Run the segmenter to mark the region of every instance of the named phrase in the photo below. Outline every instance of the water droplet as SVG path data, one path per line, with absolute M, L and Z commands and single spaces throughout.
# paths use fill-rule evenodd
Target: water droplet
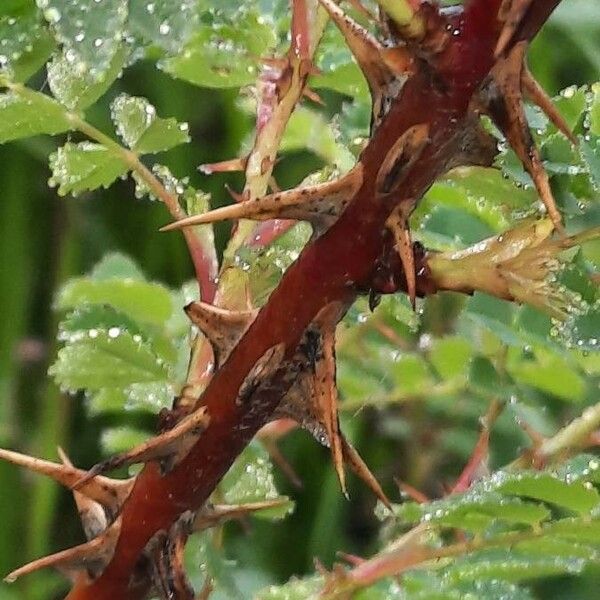
M 61 14 L 59 10 L 54 7 L 49 7 L 44 12 L 44 16 L 49 23 L 54 24 L 58 23 L 61 19 Z

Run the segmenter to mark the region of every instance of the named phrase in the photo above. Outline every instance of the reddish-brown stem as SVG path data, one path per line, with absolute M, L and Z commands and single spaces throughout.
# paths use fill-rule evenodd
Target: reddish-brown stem
M 148 591 L 147 580 L 134 589 L 130 585 L 139 557 L 149 540 L 157 531 L 167 530 L 183 511 L 201 507 L 237 456 L 254 435 L 269 419 L 285 388 L 281 373 L 276 373 L 269 388 L 248 403 L 236 404 L 237 393 L 246 376 L 268 348 L 284 343 L 287 358 L 291 358 L 304 332 L 322 308 L 335 300 L 349 306 L 359 292 L 370 289 L 374 267 L 384 248 L 385 222 L 395 205 L 376 198 L 375 187 L 377 173 L 387 153 L 403 132 L 417 124 L 428 123 L 431 142 L 412 166 L 396 203 L 420 197 L 446 168 L 462 130 L 471 98 L 494 64 L 493 54 L 499 30 L 497 15 L 501 0 L 471 0 L 462 16 L 454 17 L 450 29 L 455 32 L 442 52 L 431 58 L 431 65 L 413 75 L 361 156 L 364 172 L 363 184 L 351 203 L 335 225 L 305 248 L 298 260 L 288 269 L 279 285 L 226 362 L 215 374 L 199 402 L 207 408 L 211 423 L 188 455 L 173 471 L 163 476 L 154 463 L 147 465 L 137 478 L 133 491 L 123 507 L 121 534 L 112 560 L 101 576 L 91 584 L 76 582 L 67 600 L 113 600 L 117 598 L 142 599 Z M 557 4 L 557 0 L 539 0 L 521 31 L 532 37 Z

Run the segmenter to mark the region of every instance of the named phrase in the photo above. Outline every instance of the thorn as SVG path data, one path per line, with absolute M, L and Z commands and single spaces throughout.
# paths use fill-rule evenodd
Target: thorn
M 279 193 L 282 191 L 275 178 L 272 174 L 269 179 L 269 187 L 272 193 Z
M 351 444 L 342 436 L 342 444 L 344 459 L 352 469 L 357 476 L 367 485 L 375 495 L 384 505 L 388 510 L 392 511 L 392 507 L 391 503 L 384 492 L 379 483 L 366 464 Z
M 337 551 L 336 554 L 338 557 L 344 560 L 352 566 L 356 567 L 362 564 L 367 561 L 365 559 L 359 556 L 341 551 Z
M 415 260 L 411 235 L 409 230 L 407 217 L 404 213 L 406 208 L 399 204 L 394 210 L 386 222 L 386 226 L 392 232 L 395 244 L 395 248 L 401 260 L 406 280 L 408 294 L 412 308 L 416 311 L 416 273 Z
M 228 505 L 213 505 L 207 504 L 198 512 L 193 522 L 192 529 L 195 533 L 224 523 L 231 520 L 242 519 L 254 513 L 266 510 L 285 506 L 290 501 L 285 497 L 275 499 L 242 504 Z
M 155 534 L 146 546 L 144 553 L 149 561 L 149 569 L 152 582 L 162 600 L 195 600 L 194 591 L 185 571 L 184 556 L 185 545 L 191 532 L 191 524 L 195 515 L 190 511 L 185 511 L 170 528 L 168 532 L 161 530 Z
M 72 489 L 86 476 L 87 472 L 70 466 L 32 457 L 0 448 L 0 458 L 7 461 L 35 472 L 50 477 L 67 488 Z M 95 479 L 79 485 L 77 491 L 92 500 L 100 504 L 113 515 L 117 514 L 125 500 L 129 495 L 134 484 L 134 479 L 120 480 L 103 477 L 96 477 Z
M 387 507 L 391 506 L 378 483 L 356 451 L 345 439 L 339 427 L 337 389 L 335 383 L 335 326 L 346 308 L 339 302 L 332 302 L 320 311 L 307 331 L 300 346 L 303 348 L 301 357 L 296 357 L 304 364 L 304 369 L 296 376 L 295 380 L 273 415 L 277 418 L 288 417 L 293 419 L 309 432 L 322 444 L 330 448 L 334 465 L 343 493 L 347 497 L 343 465 L 345 461 Z
M 348 3 L 360 14 L 361 14 L 369 20 L 376 23 L 378 20 L 376 16 L 369 9 L 364 6 L 360 0 L 348 0 Z
M 345 14 L 339 6 L 332 0 L 318 0 L 322 5 L 341 32 L 364 75 L 367 80 L 371 92 L 374 97 L 378 95 L 380 90 L 395 76 L 381 57 L 385 47 L 362 26 Z
M 400 136 L 387 153 L 377 174 L 376 183 L 376 190 L 379 195 L 385 195 L 397 192 L 403 182 L 404 177 L 408 174 L 413 165 L 419 158 L 424 150 L 430 144 L 429 131 L 429 124 L 423 123 L 411 126 Z
M 523 19 L 533 0 L 504 0 L 499 11 L 498 18 L 503 24 L 495 50 L 494 55 L 497 58 L 503 54 L 507 49 Z
M 184 307 L 185 312 L 194 325 L 196 325 L 212 344 L 216 362 L 218 368 L 226 361 L 229 355 L 254 320 L 258 312 L 254 310 L 242 311 L 231 311 L 200 301 L 191 303 Z
M 554 104 L 552 100 L 534 77 L 527 67 L 523 67 L 522 84 L 525 91 L 529 97 L 544 113 L 559 131 L 569 139 L 573 145 L 577 146 L 579 143 L 577 138 L 573 133 L 563 117 Z
M 227 184 L 224 185 L 226 190 L 234 201 L 240 204 L 250 200 L 250 191 L 246 190 L 241 193 L 237 192 Z
M 107 528 L 109 524 L 105 510 L 99 503 L 92 500 L 80 492 L 73 490 L 73 494 L 84 532 L 88 540 L 95 538 L 103 531 Z M 70 460 L 62 448 L 58 447 L 58 453 L 63 463 L 68 467 L 73 466 Z
M 319 421 L 324 425 L 329 440 L 333 463 L 338 477 L 343 494 L 348 498 L 345 476 L 343 454 L 338 412 L 338 395 L 336 383 L 335 336 L 335 327 L 337 320 L 332 323 L 324 322 L 321 334 L 321 358 L 314 364 L 314 401 Z
M 393 478 L 400 491 L 410 498 L 412 500 L 420 504 L 424 504 L 429 502 L 430 500 L 427 496 L 416 488 L 398 478 Z
M 243 200 L 238 203 L 216 209 L 203 214 L 185 218 L 163 227 L 160 231 L 168 231 L 185 227 L 231 219 L 251 219 L 261 221 L 277 218 L 303 220 L 314 222 L 332 222 L 341 214 L 362 184 L 363 178 L 363 168 L 360 162 L 353 169 L 339 179 L 319 184 L 268 195 L 254 200 Z
M 295 488 L 299 489 L 303 489 L 303 482 L 293 467 L 283 454 L 274 440 L 262 438 L 261 440 L 271 459 L 274 463 L 283 473 Z M 293 427 L 296 427 L 295 422 Z
M 246 169 L 247 161 L 247 157 L 238 158 L 212 163 L 201 164 L 198 168 L 199 171 L 206 175 L 210 175 L 214 173 L 234 172 L 243 171 Z
M 449 493 L 461 493 L 467 490 L 476 478 L 481 476 L 480 470 L 487 469 L 487 463 L 489 456 L 489 444 L 492 427 L 504 408 L 504 404 L 494 400 L 491 404 L 485 416 L 481 421 L 481 431 L 477 442 L 467 464 Z
M 260 386 L 268 381 L 275 373 L 281 364 L 284 358 L 286 348 L 284 342 L 268 348 L 261 357 L 257 361 L 250 371 L 246 376 L 239 389 L 236 404 L 241 405 L 249 401 Z
M 515 152 L 532 178 L 541 199 L 557 231 L 564 233 L 561 216 L 558 210 L 550 187 L 548 175 L 545 170 L 538 150 L 531 134 L 524 110 L 521 88 L 525 53 L 527 46 L 526 42 L 519 42 L 510 51 L 507 56 L 497 62 L 491 73 L 491 77 L 484 87 L 481 99 L 484 104 L 484 108 L 504 134 Z
M 302 94 L 309 100 L 321 106 L 327 106 L 323 100 L 317 92 L 308 87 L 304 87 Z
M 496 138 L 485 130 L 481 124 L 479 114 L 472 112 L 464 121 L 463 128 L 458 137 L 456 151 L 453 152 L 450 160 L 446 167 L 448 171 L 456 167 L 469 166 L 478 166 L 489 167 L 493 165 L 494 159 L 498 153 L 497 142 Z
M 85 543 L 63 551 L 33 561 L 13 571 L 6 576 L 4 582 L 12 583 L 23 576 L 47 567 L 53 567 L 75 579 L 84 570 L 88 575 L 92 579 L 100 575 L 112 558 L 119 536 L 121 528 L 121 519 L 119 518 L 107 529 L 97 537 Z
M 206 428 L 210 420 L 206 407 L 201 407 L 177 423 L 173 428 L 152 438 L 129 451 L 112 457 L 94 466 L 75 484 L 74 488 L 81 492 L 82 487 L 102 473 L 121 467 L 137 463 L 144 463 L 152 461 L 160 461 L 162 473 L 167 473 L 181 460 L 185 457 L 200 435 Z

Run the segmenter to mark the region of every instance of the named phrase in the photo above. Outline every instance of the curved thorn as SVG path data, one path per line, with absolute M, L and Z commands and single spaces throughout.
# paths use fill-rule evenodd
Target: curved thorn
M 426 123 L 421 123 L 409 127 L 396 141 L 388 151 L 378 171 L 376 181 L 376 189 L 379 195 L 391 194 L 399 190 L 404 178 L 430 142 L 429 133 L 430 125 Z
M 105 530 L 109 524 L 105 510 L 102 505 L 86 496 L 79 491 L 73 490 L 73 495 L 85 535 L 88 540 L 95 538 Z M 58 449 L 58 454 L 64 464 L 69 467 L 73 466 L 69 458 L 60 446 Z
M 555 126 L 560 131 L 570 140 L 573 145 L 578 145 L 578 140 L 550 98 L 546 93 L 537 80 L 533 76 L 529 69 L 525 67 L 522 74 L 522 81 L 524 89 L 530 98 L 544 113 Z
M 12 583 L 20 577 L 45 568 L 52 567 L 68 574 L 75 574 L 82 571 L 87 571 L 93 578 L 100 574 L 112 558 L 121 531 L 121 522 L 120 517 L 99 536 L 85 543 L 66 550 L 35 560 L 9 573 L 3 580 L 8 583 Z
M 0 449 L 0 458 L 7 461 L 35 472 L 50 477 L 67 488 L 72 489 L 80 482 L 87 472 L 74 467 L 24 455 L 17 452 Z M 78 486 L 78 492 L 106 507 L 111 513 L 116 514 L 122 504 L 130 493 L 134 483 L 133 479 L 121 480 L 104 477 L 98 477 L 94 480 Z
M 101 473 L 121 467 L 137 463 L 156 461 L 162 461 L 163 471 L 168 472 L 187 454 L 199 436 L 206 428 L 210 420 L 206 407 L 201 407 L 185 417 L 171 429 L 150 439 L 129 451 L 112 457 L 94 466 L 75 484 L 74 489 L 80 490 Z
M 498 17 L 500 21 L 503 21 L 503 26 L 500 33 L 494 53 L 495 57 L 498 57 L 506 51 L 533 0 L 505 0 L 500 9 Z
M 384 49 L 383 45 L 363 27 L 344 13 L 340 7 L 332 0 L 318 0 L 322 5 L 341 32 L 364 75 L 373 94 L 393 78 L 393 74 L 381 58 L 381 54 Z
M 239 405 L 252 401 L 252 397 L 259 387 L 273 376 L 284 360 L 286 347 L 284 343 L 282 342 L 267 349 L 256 362 L 244 379 L 238 391 L 238 395 L 235 403 Z
M 193 324 L 197 326 L 212 344 L 218 366 L 224 363 L 232 350 L 244 334 L 257 315 L 258 311 L 232 311 L 202 302 L 193 302 L 184 307 L 185 312 Z
M 206 505 L 202 510 L 198 512 L 192 526 L 193 531 L 197 532 L 236 519 L 240 519 L 257 512 L 261 511 L 285 506 L 290 501 L 285 497 L 275 499 L 242 504 L 230 505 Z
M 246 200 L 210 211 L 206 213 L 185 218 L 162 227 L 160 231 L 169 231 L 186 227 L 231 219 L 250 219 L 262 221 L 277 218 L 304 220 L 334 219 L 341 214 L 362 183 L 363 177 L 361 163 L 357 163 L 355 167 L 345 175 L 339 179 L 319 184 L 268 195 L 252 200 Z
M 548 175 L 544 168 L 539 151 L 531 134 L 524 109 L 521 88 L 525 54 L 527 47 L 527 42 L 518 42 L 506 56 L 497 62 L 491 73 L 491 77 L 484 89 L 482 97 L 485 108 L 504 135 L 530 175 L 541 199 L 557 231 L 564 234 L 561 215 L 556 205 L 550 185 Z
M 205 175 L 210 175 L 214 173 L 235 172 L 245 171 L 247 163 L 247 157 L 238 158 L 221 161 L 214 163 L 206 163 L 198 166 L 198 170 Z
M 314 323 L 319 327 L 321 336 L 319 357 L 314 364 L 314 383 L 313 390 L 315 407 L 318 419 L 324 426 L 330 443 L 330 449 L 335 470 L 337 474 L 343 494 L 348 497 L 346 483 L 338 410 L 338 394 L 336 381 L 335 329 L 341 310 L 340 303 L 332 303 L 319 312 Z
M 344 459 L 356 474 L 372 491 L 381 502 L 390 510 L 392 510 L 391 503 L 384 492 L 379 483 L 366 464 L 352 445 L 342 436 L 342 444 Z
M 400 204 L 394 210 L 386 222 L 386 225 L 393 235 L 395 243 L 395 248 L 401 260 L 407 285 L 407 291 L 413 310 L 416 310 L 416 272 L 414 252 L 410 230 L 408 226 L 408 219 L 405 213 L 404 205 Z

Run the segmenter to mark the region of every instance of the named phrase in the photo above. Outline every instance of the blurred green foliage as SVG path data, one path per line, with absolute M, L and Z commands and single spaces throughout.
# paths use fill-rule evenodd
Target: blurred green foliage
M 185 185 L 211 193 L 213 206 L 228 202 L 223 183 L 240 187 L 239 175 L 200 175 L 197 165 L 238 156 L 253 138 L 253 96 L 237 89 L 255 82 L 258 56 L 285 48 L 289 15 L 286 1 L 220 2 L 182 0 L 175 12 L 168 2 L 129 2 L 113 0 L 90 4 L 84 37 L 62 1 L 5 0 L 0 10 L 0 75 L 29 85 L 27 102 L 6 96 L 1 104 L 0 139 L 6 141 L 36 133 L 62 133 L 57 138 L 33 137 L 0 146 L 0 278 L 4 307 L 0 328 L 0 445 L 53 459 L 60 444 L 78 465 L 92 465 L 101 455 L 126 449 L 152 431 L 157 410 L 169 404 L 175 387 L 184 379 L 190 330 L 180 308 L 193 297 L 192 268 L 180 235 L 157 233 L 168 218 L 163 206 L 125 175 L 129 167 L 99 144 L 85 141 L 64 116 L 64 107 L 85 111 L 88 122 L 143 154 L 162 153 L 159 160 Z M 509 463 L 528 442 L 519 421 L 548 436 L 599 398 L 598 293 L 584 275 L 600 265 L 600 243 L 593 241 L 572 257 L 560 280 L 588 307 L 560 324 L 532 308 L 515 306 L 478 293 L 470 299 L 447 293 L 426 299 L 414 315 L 403 297 L 386 297 L 373 315 L 363 300 L 354 305 L 339 333 L 339 381 L 343 402 L 343 428 L 395 500 L 394 476 L 435 498 L 459 475 L 475 446 L 480 418 L 493 398 L 509 405 L 493 429 L 491 462 L 494 469 Z M 304 485 L 296 490 L 270 460 L 262 445 L 254 442 L 235 466 L 246 482 L 230 473 L 220 491 L 230 503 L 284 495 L 294 499 L 294 513 L 279 521 L 291 507 L 252 521 L 249 533 L 234 523 L 220 537 L 207 532 L 190 542 L 188 557 L 196 585 L 208 571 L 220 584 L 214 598 L 251 597 L 256 590 L 313 572 L 314 557 L 331 567 L 338 550 L 367 556 L 428 511 L 439 525 L 479 531 L 501 524 L 501 534 L 531 523 L 577 531 L 598 499 L 587 486 L 599 483 L 574 464 L 569 479 L 561 472 L 527 478 L 508 491 L 509 480 L 481 482 L 472 497 L 441 500 L 431 507 L 402 504 L 383 529 L 373 512 L 374 500 L 361 484 L 351 480 L 349 503 L 341 496 L 327 452 L 301 432 L 292 432 L 279 445 Z M 530 112 L 559 204 L 571 232 L 600 224 L 600 90 L 582 87 L 600 79 L 600 23 L 595 0 L 565 0 L 530 51 L 530 68 L 552 95 L 567 87 L 557 104 L 582 141 L 574 150 L 535 109 Z M 480 556 L 477 563 L 456 561 L 434 575 L 411 574 L 401 590 L 387 584 L 361 593 L 361 598 L 493 597 L 590 599 L 597 592 L 600 568 L 588 565 L 598 551 L 597 539 L 583 539 L 576 551 L 564 532 L 535 548 Z M 336 30 L 330 26 L 317 56 L 322 73 L 313 79 L 327 106 L 302 105 L 292 118 L 275 176 L 281 188 L 291 187 L 319 169 L 348 168 L 367 134 L 369 113 L 366 86 Z M 499 156 L 498 169 L 457 170 L 431 189 L 413 219 L 416 233 L 426 246 L 447 251 L 499 233 L 535 211 L 535 195 L 510 151 Z M 71 498 L 53 484 L 0 463 L 0 573 L 28 560 L 82 541 Z M 307 238 L 307 228 L 298 225 L 267 251 L 240 250 L 239 267 L 250 273 L 255 298 L 262 303 Z M 41 573 L 0 589 L 0 600 L 59 598 L 66 584 L 54 573 Z M 319 581 L 303 580 L 287 593 L 274 589 L 260 593 L 263 598 L 306 598 Z M 215 235 L 220 252 L 227 240 L 228 226 L 218 226 Z M 49 89 L 59 103 L 34 93 Z M 538 496 L 521 487 L 534 480 Z M 537 579 L 527 590 L 512 583 Z

